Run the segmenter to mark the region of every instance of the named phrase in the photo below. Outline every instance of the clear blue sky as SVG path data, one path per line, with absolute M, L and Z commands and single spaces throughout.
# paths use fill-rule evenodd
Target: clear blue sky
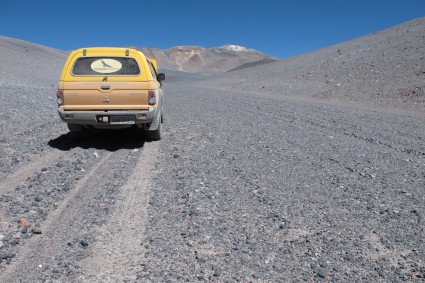
M 285 58 L 331 45 L 394 26 L 412 19 L 425 16 L 425 0 L 322 0 L 314 1 L 300 0 L 286 1 L 282 0 L 242 1 L 237 0 L 195 1 L 175 0 L 150 1 L 134 0 L 110 1 L 73 0 L 73 1 L 0 0 L 0 35 L 17 38 L 63 50 L 68 50 L 92 46 L 123 46 L 154 47 L 165 49 L 179 45 L 197 45 L 207 47 L 220 46 L 226 44 L 234 44 L 256 49 L 279 58 Z

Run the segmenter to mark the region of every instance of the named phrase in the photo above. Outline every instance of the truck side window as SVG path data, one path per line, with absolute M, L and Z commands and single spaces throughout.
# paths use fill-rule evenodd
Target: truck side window
M 157 78 L 157 74 L 154 67 L 153 67 L 151 62 L 148 60 L 148 64 L 152 75 L 152 77 L 156 79 Z

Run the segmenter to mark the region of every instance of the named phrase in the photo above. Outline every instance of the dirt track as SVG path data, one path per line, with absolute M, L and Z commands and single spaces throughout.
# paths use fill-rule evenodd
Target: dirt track
M 56 119 L 32 118 L 33 126 L 11 119 L 7 126 L 14 125 L 16 131 L 1 137 L 3 145 L 1 195 L 2 234 L 6 236 L 2 250 L 1 277 L 2 282 L 53 281 L 101 282 L 132 281 L 262 281 L 323 280 L 327 278 L 337 281 L 420 280 L 424 274 L 423 216 L 425 212 L 423 192 L 425 159 L 424 119 L 419 112 L 402 112 L 329 104 L 312 101 L 267 97 L 208 89 L 194 89 L 191 84 L 167 85 L 167 114 L 163 141 L 147 144 L 142 136 L 130 131 L 114 133 L 98 133 L 80 142 L 72 142 L 64 126 Z M 33 225 L 27 230 L 17 223 L 23 216 Z

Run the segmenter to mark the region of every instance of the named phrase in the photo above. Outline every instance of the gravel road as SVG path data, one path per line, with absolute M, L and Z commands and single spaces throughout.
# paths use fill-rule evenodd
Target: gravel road
M 425 126 L 423 113 L 372 110 L 320 102 L 270 97 L 196 87 L 189 83 L 165 85 L 167 96 L 164 139 L 159 142 L 145 142 L 143 137 L 131 131 L 97 133 L 78 143 L 70 141 L 66 128 L 49 109 L 44 115 L 26 117 L 2 110 L 3 121 L 0 139 L 2 144 L 0 193 L 2 234 L 0 282 L 183 282 L 206 281 L 225 282 L 346 281 L 422 281 L 425 277 L 424 246 Z M 20 95 L 10 96 L 11 92 L 23 93 L 20 87 L 0 91 L 2 95 L 8 95 L 9 107 Z M 41 89 L 34 95 L 43 99 L 52 95 L 50 89 Z M 34 109 L 48 109 L 44 104 Z

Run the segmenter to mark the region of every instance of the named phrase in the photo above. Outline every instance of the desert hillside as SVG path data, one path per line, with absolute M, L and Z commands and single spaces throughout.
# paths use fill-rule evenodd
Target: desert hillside
M 56 85 L 61 73 L 62 68 L 68 55 L 66 52 L 21 40 L 0 36 L 0 84 L 5 85 L 16 85 L 40 87 L 49 87 L 53 84 Z
M 273 96 L 313 97 L 318 99 L 352 101 L 363 103 L 372 103 L 376 105 L 407 108 L 424 109 L 425 105 L 425 17 L 399 25 L 387 30 L 377 32 L 363 37 L 288 59 L 224 74 L 204 80 L 202 84 L 229 90 L 236 90 L 246 92 L 258 92 Z

